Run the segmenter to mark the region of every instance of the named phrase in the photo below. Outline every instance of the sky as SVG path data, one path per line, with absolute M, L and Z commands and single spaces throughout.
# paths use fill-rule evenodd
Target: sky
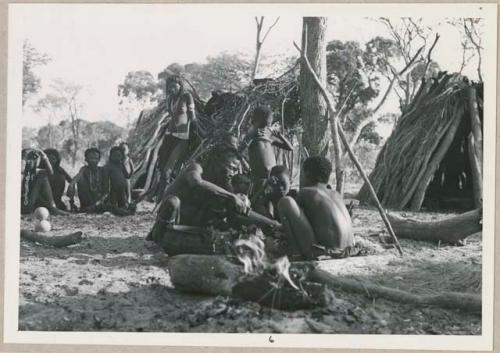
M 85 86 L 85 105 L 82 118 L 91 121 L 109 119 L 120 125 L 126 124 L 118 110 L 117 87 L 129 71 L 148 70 L 155 76 L 168 65 L 174 62 L 185 64 L 192 62 L 204 62 L 208 56 L 213 56 L 224 51 L 254 54 L 256 29 L 254 15 L 266 15 L 266 23 L 270 24 L 279 14 L 280 20 L 269 35 L 263 47 L 263 55 L 283 55 L 296 53 L 292 41 L 300 42 L 302 15 L 314 7 L 303 8 L 286 5 L 265 6 L 211 5 L 188 4 L 136 5 L 17 4 L 9 19 L 16 32 L 15 39 L 21 41 L 27 38 L 35 48 L 51 57 L 52 61 L 47 66 L 36 68 L 36 74 L 41 78 L 43 87 L 40 96 L 49 91 L 50 83 L 56 77 Z M 358 11 L 326 9 L 317 14 L 328 16 L 327 40 L 354 40 L 363 44 L 377 35 L 388 37 L 387 28 L 373 19 L 378 15 L 387 15 L 383 12 L 376 13 L 364 7 Z M 436 26 L 445 19 L 435 12 L 432 17 L 426 18 L 425 22 L 441 34 L 441 38 L 433 53 L 433 59 L 439 63 L 442 69 L 455 72 L 461 64 L 460 38 L 456 30 L 448 26 Z M 48 119 L 26 108 L 23 114 L 23 125 L 36 127 L 47 123 Z M 474 62 L 463 72 L 476 79 Z M 397 106 L 395 98 L 387 102 L 389 110 Z M 416 13 L 410 9 L 408 14 Z

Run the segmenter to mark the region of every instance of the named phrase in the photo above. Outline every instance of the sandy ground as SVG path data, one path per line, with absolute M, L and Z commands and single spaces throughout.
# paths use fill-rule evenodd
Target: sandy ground
M 81 229 L 87 237 L 82 243 L 63 249 L 56 249 L 28 242 L 21 242 L 19 330 L 90 331 L 229 332 L 302 333 L 349 333 L 481 335 L 481 315 L 429 307 L 419 307 L 382 300 L 372 300 L 361 294 L 335 292 L 335 300 L 330 307 L 291 312 L 280 311 L 232 298 L 187 295 L 173 289 L 167 270 L 168 258 L 155 244 L 144 240 L 153 220 L 151 205 L 140 206 L 135 216 L 124 218 L 108 215 L 79 215 L 52 218 L 53 235 Z M 360 208 L 355 210 L 354 221 L 357 240 L 375 250 L 375 255 L 339 260 L 321 261 L 320 267 L 333 273 L 370 281 L 419 294 L 437 293 L 447 291 L 481 293 L 481 234 L 471 236 L 465 246 L 440 246 L 407 240 L 400 241 L 407 255 L 402 259 L 395 250 L 384 248 L 379 236 L 386 234 L 376 211 Z M 421 213 L 410 215 L 425 220 L 436 220 L 450 215 Z M 33 224 L 31 217 L 22 217 L 22 226 L 32 230 Z

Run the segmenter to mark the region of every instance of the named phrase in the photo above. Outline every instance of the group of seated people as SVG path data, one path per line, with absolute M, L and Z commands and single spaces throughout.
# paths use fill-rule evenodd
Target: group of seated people
M 21 194 L 21 214 L 31 213 L 38 207 L 46 207 L 52 215 L 67 215 L 68 207 L 62 200 L 67 185 L 66 195 L 68 196 L 71 210 L 89 213 L 104 212 L 108 211 L 118 215 L 127 215 L 135 213 L 135 206 L 132 201 L 131 194 L 130 178 L 134 171 L 134 166 L 128 155 L 129 149 L 127 143 L 122 143 L 111 148 L 108 163 L 104 166 L 98 166 L 101 158 L 101 152 L 96 148 L 88 148 L 84 153 L 86 165 L 82 167 L 75 177 L 71 177 L 60 165 L 61 161 L 60 153 L 55 149 L 50 148 L 43 151 L 35 149 L 23 149 L 22 153 Z M 74 200 L 77 193 L 79 201 L 79 208 L 76 207 Z
M 329 184 L 332 166 L 328 159 L 320 156 L 310 157 L 303 162 L 299 191 L 290 191 L 290 172 L 285 166 L 277 165 L 273 146 L 291 150 L 291 145 L 282 135 L 271 128 L 272 112 L 269 108 L 259 107 L 252 112 L 252 127 L 240 145 L 236 138 L 230 135 L 213 148 L 209 156 L 203 163 L 190 162 L 166 188 L 158 211 L 156 221 L 147 238 L 154 241 L 168 252 L 172 237 L 183 237 L 182 230 L 174 225 L 205 227 L 213 224 L 214 220 L 226 219 L 228 224 L 239 225 L 254 225 L 266 230 L 281 228 L 286 236 L 286 240 L 290 248 L 303 259 L 313 259 L 315 255 L 315 244 L 325 248 L 342 250 L 354 246 L 353 228 L 349 213 L 341 197 Z M 242 152 L 248 147 L 250 177 L 241 174 Z
M 329 249 L 345 249 L 354 246 L 353 229 L 349 213 L 341 197 L 329 184 L 333 166 L 326 158 L 319 156 L 310 157 L 303 162 L 299 190 L 290 190 L 291 178 L 288 168 L 277 164 L 273 146 L 291 151 L 292 145 L 283 135 L 272 128 L 273 113 L 268 107 L 258 107 L 252 111 L 252 126 L 240 144 L 235 136 L 228 134 L 216 145 L 203 162 L 191 162 L 163 189 L 155 223 L 147 237 L 168 251 L 171 236 L 182 237 L 182 233 L 176 225 L 207 227 L 223 219 L 229 226 L 254 225 L 264 230 L 281 229 L 285 235 L 287 244 L 303 259 L 313 259 L 316 245 Z M 62 199 L 66 186 L 71 210 L 89 213 L 111 212 L 122 217 L 135 213 L 135 204 L 132 200 L 130 178 L 134 171 L 127 143 L 110 148 L 108 164 L 100 167 L 101 153 L 96 147 L 85 150 L 85 164 L 73 179 L 60 165 L 61 159 L 57 149 L 40 150 L 28 149 L 23 150 L 21 213 L 31 213 L 36 207 L 46 207 L 54 215 L 66 215 L 68 210 Z M 249 175 L 242 174 L 243 152 L 248 149 Z M 77 193 L 79 201 L 79 210 L 75 205 L 74 198 Z

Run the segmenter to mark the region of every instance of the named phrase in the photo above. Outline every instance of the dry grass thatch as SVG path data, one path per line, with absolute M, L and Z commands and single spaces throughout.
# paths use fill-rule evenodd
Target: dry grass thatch
M 468 90 L 472 88 L 476 89 L 480 115 L 482 116 L 482 86 L 470 83 L 466 78 L 458 74 L 447 74 L 443 72 L 436 77 L 422 83 L 421 87 L 414 100 L 402 115 L 388 140 L 379 153 L 375 167 L 370 176 L 370 180 L 382 204 L 388 208 L 398 210 L 406 209 L 419 210 L 425 198 L 427 189 L 440 167 L 452 144 L 457 145 L 457 138 L 461 144 L 471 132 L 469 120 L 470 110 L 468 96 Z M 371 198 L 367 186 L 363 185 L 358 195 L 360 200 L 369 202 Z M 467 156 L 466 150 L 461 152 Z
M 276 115 L 274 120 L 279 120 L 281 125 L 289 127 L 295 123 L 298 115 L 289 113 L 296 111 L 297 103 L 297 76 L 294 68 L 276 79 L 255 80 L 253 84 L 238 92 L 232 93 L 214 93 L 212 98 L 206 103 L 193 92 L 195 99 L 197 122 L 190 140 L 189 152 L 184 161 L 203 159 L 207 151 L 222 140 L 223 136 L 230 133 L 240 139 L 248 127 L 248 117 L 254 107 L 261 105 L 270 105 Z M 132 178 L 132 184 L 144 189 L 154 194 L 159 178 L 157 166 L 158 152 L 162 143 L 170 116 L 165 102 L 161 102 L 158 106 L 150 110 L 142 111 L 139 117 L 135 128 L 131 131 L 128 142 L 131 148 L 132 157 L 138 165 L 137 171 Z M 177 169 L 174 174 L 182 167 L 183 163 L 179 163 Z

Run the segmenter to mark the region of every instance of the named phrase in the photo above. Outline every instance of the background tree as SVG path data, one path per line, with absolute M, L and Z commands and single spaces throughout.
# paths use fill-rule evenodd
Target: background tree
M 55 79 L 51 85 L 54 97 L 57 97 L 57 101 L 61 103 L 61 107 L 64 111 L 64 116 L 67 117 L 70 123 L 72 140 L 67 140 L 65 147 L 71 151 L 72 159 L 72 166 L 75 166 L 77 158 L 77 154 L 80 147 L 80 117 L 83 106 L 83 101 L 82 97 L 83 93 L 83 86 L 78 84 L 67 82 L 61 79 Z
M 327 115 L 327 106 L 313 78 L 306 67 L 304 63 L 301 63 L 300 78 L 300 96 L 303 130 L 302 139 L 303 145 L 310 156 L 324 154 L 327 143 L 328 120 Z M 324 17 L 303 17 L 302 48 L 306 48 L 305 54 L 308 58 L 314 70 L 321 81 L 326 84 L 327 73 L 326 60 L 326 47 L 325 34 L 327 26 L 327 19 Z
M 143 70 L 138 71 L 132 71 L 127 74 L 124 80 L 124 82 L 118 85 L 119 107 L 120 111 L 123 113 L 127 121 L 127 126 L 130 126 L 132 119 L 138 116 L 139 112 L 146 108 L 150 107 L 160 99 L 162 93 L 159 83 L 150 72 Z
M 78 164 L 83 163 L 83 150 L 90 147 L 98 147 L 102 153 L 104 162 L 110 148 L 119 142 L 125 140 L 127 130 L 109 121 L 103 121 L 91 122 L 84 120 L 79 120 L 79 124 L 80 140 L 78 153 L 76 157 Z M 23 136 L 26 135 L 26 140 L 31 138 L 37 147 L 44 149 L 50 147 L 59 150 L 64 163 L 73 165 L 73 154 L 74 148 L 71 123 L 69 120 L 62 120 L 58 124 L 54 125 L 49 129 L 49 124 L 45 125 L 38 129 L 23 129 Z M 50 129 L 53 137 L 51 142 L 49 136 Z M 30 145 L 23 142 L 23 147 Z M 73 173 L 79 168 L 74 168 Z
M 40 53 L 37 49 L 32 46 L 30 42 L 26 39 L 23 43 L 23 80 L 22 101 L 23 107 L 24 107 L 29 98 L 39 92 L 41 85 L 41 79 L 35 74 L 34 69 L 38 66 L 42 66 L 47 64 L 51 60 L 48 55 L 44 53 Z
M 477 60 L 476 69 L 479 81 L 482 81 L 482 37 L 484 30 L 484 20 L 480 18 L 462 18 L 446 21 L 451 25 L 457 29 L 461 36 L 462 58 L 459 70 L 460 74 L 474 57 Z
M 252 64 L 248 57 L 241 53 L 230 53 L 224 52 L 215 56 L 207 58 L 207 62 L 203 64 L 197 63 L 192 63 L 184 65 L 176 63 L 171 64 L 165 69 L 158 74 L 158 79 L 163 80 L 170 75 L 175 74 L 179 74 L 187 78 L 196 90 L 197 94 L 203 99 L 209 99 L 212 91 L 219 90 L 234 92 L 243 88 L 249 84 L 251 80 L 251 76 Z
M 38 113 L 48 116 L 47 135 L 48 133 L 49 146 L 54 146 L 54 141 L 56 141 L 54 137 L 53 126 L 54 122 L 59 118 L 61 114 L 61 110 L 64 106 L 64 100 L 62 97 L 49 93 L 43 97 L 33 106 L 33 110 Z
M 432 52 L 439 38 L 438 33 L 431 42 L 432 28 L 424 25 L 422 18 L 416 18 L 404 17 L 397 20 L 393 20 L 388 18 L 379 18 L 379 21 L 386 26 L 389 35 L 395 43 L 395 47 L 398 51 L 398 55 L 392 57 L 400 60 L 393 61 L 384 56 L 387 49 L 384 41 L 376 40 L 372 41 L 372 53 L 376 58 L 377 61 L 381 61 L 386 68 L 383 72 L 386 77 L 389 81 L 395 81 L 392 87 L 399 98 L 401 111 L 403 112 L 413 99 L 420 86 L 422 78 L 427 78 L 434 75 L 439 69 L 438 64 L 431 59 Z M 397 68 L 406 67 L 404 74 L 396 74 L 402 70 Z
M 262 34 L 265 16 L 255 17 L 256 27 L 257 30 L 256 35 L 256 49 L 255 56 L 252 73 L 252 79 L 255 79 L 259 66 L 261 57 L 261 53 L 262 47 L 267 37 L 272 29 L 278 22 L 280 17 L 277 17 L 273 23 L 267 28 L 267 29 L 263 36 Z

